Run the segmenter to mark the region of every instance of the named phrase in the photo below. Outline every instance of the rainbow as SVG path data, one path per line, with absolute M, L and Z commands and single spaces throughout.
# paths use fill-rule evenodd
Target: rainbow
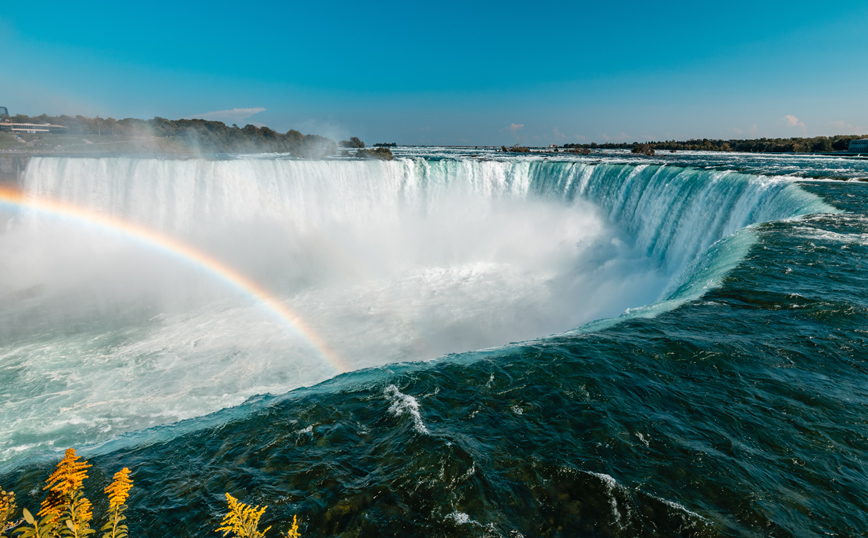
M 292 332 L 300 334 L 318 353 L 325 362 L 338 374 L 348 371 L 341 359 L 312 328 L 306 325 L 300 317 L 271 294 L 268 290 L 218 259 L 181 241 L 135 223 L 110 215 L 56 200 L 30 197 L 18 190 L 0 187 L 0 206 L 29 210 L 50 216 L 62 217 L 117 234 L 194 265 L 242 294 L 250 297 L 276 318 Z

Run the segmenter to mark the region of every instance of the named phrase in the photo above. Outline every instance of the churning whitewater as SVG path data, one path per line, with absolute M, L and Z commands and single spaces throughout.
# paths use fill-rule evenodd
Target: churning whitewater
M 697 297 L 744 255 L 752 240 L 749 233 L 732 235 L 752 224 L 832 209 L 788 181 L 721 171 L 710 172 L 674 166 L 503 161 L 401 159 L 396 162 L 352 161 L 300 161 L 276 158 L 167 160 L 119 158 L 33 158 L 21 186 L 26 198 L 51 200 L 137 224 L 208 253 L 256 281 L 301 318 L 352 369 L 419 360 L 556 334 L 662 301 Z M 330 377 L 335 371 L 305 333 L 288 329 L 261 308 L 257 297 L 226 287 L 210 266 L 170 255 L 101 228 L 25 208 L 10 212 L 0 244 L 6 262 L 2 268 L 2 361 L 17 374 L 2 408 L 0 457 L 8 461 L 42 450 L 101 442 L 123 433 L 198 416 L 236 405 L 256 394 L 280 393 Z M 710 247 L 725 238 L 732 244 L 717 246 L 716 259 L 708 259 Z

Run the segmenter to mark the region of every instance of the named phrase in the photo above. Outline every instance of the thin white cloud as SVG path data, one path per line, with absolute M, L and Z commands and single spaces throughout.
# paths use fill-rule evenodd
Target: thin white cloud
M 746 128 L 735 127 L 731 127 L 726 130 L 734 136 L 741 137 L 747 134 L 747 137 L 753 137 L 755 138 L 758 132 L 758 127 L 756 124 L 752 124 L 752 125 Z
M 805 136 L 807 131 L 805 123 L 793 115 L 785 115 L 783 118 L 784 121 L 788 126 L 798 128 Z
M 501 129 L 501 132 L 510 131 L 514 137 L 517 142 L 520 139 L 519 132 L 521 130 L 526 126 L 522 124 L 511 123 L 508 127 Z
M 842 120 L 834 121 L 829 124 L 832 128 L 837 130 L 836 134 L 862 134 L 868 132 L 868 128 L 851 124 Z
M 568 138 L 567 137 L 567 136 L 561 132 L 559 130 L 556 126 L 553 130 L 553 135 L 556 140 L 560 140 Z
M 803 124 L 798 118 L 792 115 L 785 115 L 783 119 L 785 120 L 788 125 L 792 126 L 796 126 L 800 124 L 804 125 Z
M 622 131 L 620 134 L 611 137 L 604 133 L 600 136 L 607 142 L 620 141 L 625 141 L 633 137 L 629 135 Z
M 259 107 L 253 108 L 234 108 L 229 110 L 215 111 L 187 116 L 188 119 L 201 119 L 215 121 L 222 121 L 228 123 L 237 123 L 266 110 L 265 108 Z

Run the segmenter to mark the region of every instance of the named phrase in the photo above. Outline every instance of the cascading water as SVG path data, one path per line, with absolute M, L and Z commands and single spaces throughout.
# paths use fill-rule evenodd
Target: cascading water
M 697 297 L 742 258 L 753 238 L 744 235 L 727 248 L 715 243 L 752 224 L 834 209 L 786 180 L 682 167 L 564 162 L 401 159 L 397 161 L 298 161 L 276 158 L 202 160 L 35 158 L 28 164 L 22 188 L 28 197 L 57 200 L 94 213 L 124 219 L 205 251 L 262 285 L 280 302 L 292 308 L 353 369 L 418 360 L 550 335 L 659 301 Z M 287 331 L 247 295 L 225 288 L 210 268 L 170 256 L 100 229 L 20 208 L 6 211 L 8 219 L 0 244 L 4 262 L 0 268 L 0 353 L 7 390 L 0 412 L 0 461 L 36 451 L 103 441 L 121 433 L 190 418 L 238 404 L 255 394 L 280 393 L 333 375 L 303 336 Z

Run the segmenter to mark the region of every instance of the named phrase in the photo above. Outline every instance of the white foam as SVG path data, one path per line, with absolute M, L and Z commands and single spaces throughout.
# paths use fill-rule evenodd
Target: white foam
M 451 513 L 446 516 L 448 519 L 452 519 L 456 524 L 463 525 L 471 523 L 472 521 L 468 514 L 456 511 Z
M 688 509 L 681 504 L 658 497 L 655 496 L 655 498 L 662 502 L 668 506 L 691 517 L 695 518 L 699 520 L 707 522 L 708 519 Z
M 607 474 L 587 471 L 589 472 L 586 473 L 601 479 L 606 486 L 607 493 L 612 511 L 614 522 L 618 527 L 622 529 L 626 528 L 627 523 L 622 521 L 622 514 L 615 493 L 621 487 L 613 477 Z M 632 512 L 629 505 L 624 507 L 625 514 L 629 517 Z
M 422 419 L 418 402 L 414 397 L 401 393 L 395 385 L 388 385 L 384 391 L 384 394 L 391 403 L 389 408 L 389 412 L 396 416 L 409 415 L 413 421 L 414 429 L 421 434 L 428 434 L 429 432 Z

